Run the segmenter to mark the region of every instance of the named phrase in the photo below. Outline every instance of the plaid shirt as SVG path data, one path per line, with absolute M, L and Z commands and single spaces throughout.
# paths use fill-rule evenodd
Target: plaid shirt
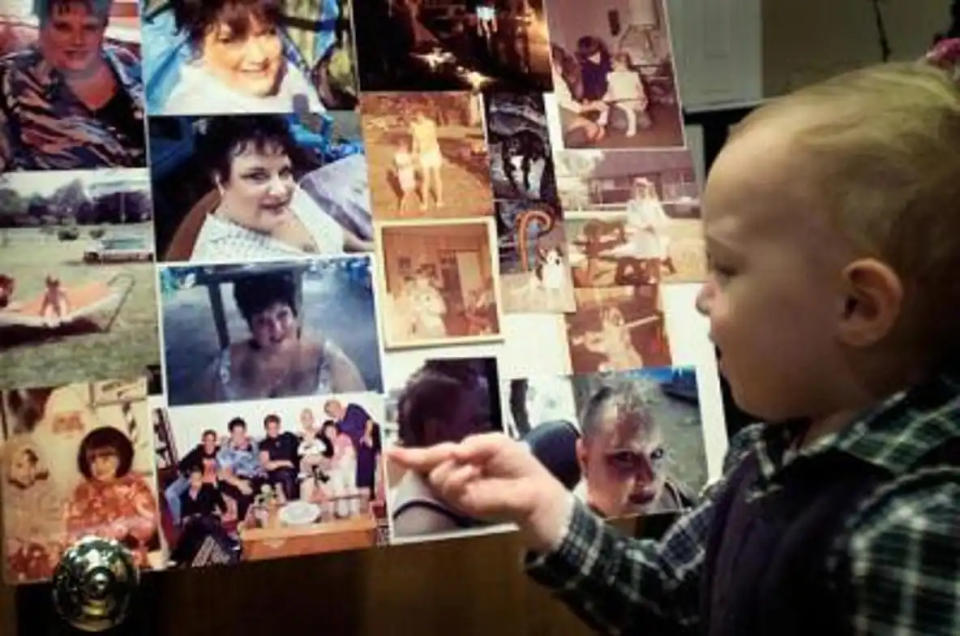
M 797 455 L 818 456 L 830 452 L 847 453 L 886 471 L 890 478 L 855 509 L 846 521 L 846 540 L 836 542 L 825 565 L 833 580 L 853 592 L 846 631 L 853 634 L 893 634 L 960 635 L 960 466 L 915 467 L 922 457 L 945 442 L 960 439 L 960 374 L 948 373 L 923 386 L 894 395 L 838 433 L 824 437 L 797 453 L 789 451 L 799 430 L 786 426 L 752 425 L 733 438 L 725 467 L 726 477 L 750 453 L 756 453 L 761 472 L 759 497 L 777 487 L 773 478 L 790 470 Z M 628 539 L 609 527 L 577 502 L 564 539 L 553 553 L 528 556 L 528 571 L 535 580 L 551 588 L 585 620 L 606 632 L 698 633 L 702 572 L 706 555 L 706 540 L 722 481 L 711 490 L 700 505 L 677 522 L 660 541 Z

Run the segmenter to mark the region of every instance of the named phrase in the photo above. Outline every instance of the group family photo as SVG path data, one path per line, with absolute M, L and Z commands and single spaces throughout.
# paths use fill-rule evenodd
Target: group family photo
M 159 488 L 163 493 L 161 516 L 171 566 L 194 567 L 381 545 L 386 536 L 386 512 L 381 457 L 382 445 L 378 397 L 368 394 L 251 403 L 158 409 L 154 413 Z

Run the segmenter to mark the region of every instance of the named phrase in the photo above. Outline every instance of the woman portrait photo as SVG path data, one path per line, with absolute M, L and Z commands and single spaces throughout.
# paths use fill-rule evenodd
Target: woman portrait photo
M 62 170 L 109 167 L 140 167 L 145 163 L 143 90 L 138 42 L 108 37 L 113 1 L 109 0 L 35 0 L 34 9 L 39 26 L 35 29 L 6 16 L 7 10 L 0 10 L 0 20 L 4 23 L 0 43 L 0 122 L 0 172 L 19 170 Z
M 316 89 L 299 65 L 292 44 L 282 31 L 283 3 L 279 0 L 170 0 L 168 11 L 146 18 L 144 32 L 149 58 L 146 63 L 151 72 L 148 82 L 148 97 L 153 113 L 170 115 L 285 112 L 302 111 L 319 112 L 324 110 Z
M 84 479 L 75 489 L 67 504 L 66 517 L 67 532 L 72 541 L 91 534 L 117 540 L 131 550 L 136 564 L 142 567 L 148 564 L 147 553 L 159 548 L 157 501 L 146 479 L 131 470 L 134 452 L 133 444 L 125 434 L 114 427 L 104 426 L 91 431 L 82 439 L 77 456 L 77 467 Z
M 171 282 L 164 292 L 163 304 L 169 404 L 189 404 L 315 395 L 375 390 L 380 386 L 380 362 L 367 259 L 337 259 L 329 262 L 281 263 L 256 267 L 244 266 L 168 269 L 162 275 Z M 224 291 L 232 297 L 232 303 L 225 302 Z
M 300 121 L 277 115 L 222 116 L 197 120 L 173 120 L 151 125 L 152 171 L 157 212 L 158 251 L 167 260 L 230 262 L 308 255 L 371 251 L 373 246 L 366 222 L 370 212 L 351 204 L 352 188 L 366 189 L 366 170 L 359 148 L 349 142 L 336 145 L 328 134 L 316 133 Z M 334 172 L 342 188 L 327 196 L 315 185 Z

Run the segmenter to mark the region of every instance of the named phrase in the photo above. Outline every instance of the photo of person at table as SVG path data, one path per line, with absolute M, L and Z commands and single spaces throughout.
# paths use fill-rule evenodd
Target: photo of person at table
M 108 167 L 139 167 L 145 163 L 143 89 L 141 78 L 139 42 L 135 18 L 125 31 L 136 35 L 121 39 L 111 29 L 113 2 L 109 0 L 35 0 L 33 16 L 12 16 L 14 6 L 0 8 L 0 22 L 3 26 L 0 39 L 0 172 L 16 170 L 63 170 Z M 30 26 L 35 16 L 39 27 Z
M 470 435 L 502 430 L 498 379 L 495 358 L 445 359 L 428 360 L 409 377 L 399 393 L 396 403 L 396 423 L 399 445 L 410 448 L 425 447 L 444 442 L 458 442 Z M 484 523 L 450 507 L 434 494 L 430 486 L 421 475 L 412 471 L 397 472 L 391 469 L 389 483 L 393 534 L 395 538 L 423 537 L 439 533 L 480 528 Z
M 163 297 L 164 327 L 168 380 L 168 401 L 173 405 L 315 395 L 376 389 L 380 384 L 380 363 L 368 258 L 195 268 L 170 268 L 161 275 L 169 281 Z M 222 297 L 228 293 L 232 304 Z
M 257 260 L 314 254 L 333 254 L 371 251 L 373 246 L 367 224 L 369 215 L 352 191 L 365 191 L 367 179 L 355 116 L 337 119 L 345 126 L 354 125 L 356 137 L 341 139 L 332 119 L 274 115 L 237 115 L 192 119 L 156 119 L 151 128 L 152 175 L 157 223 L 158 252 L 167 260 L 216 261 Z M 339 181 L 337 188 L 318 189 L 313 182 L 327 178 Z

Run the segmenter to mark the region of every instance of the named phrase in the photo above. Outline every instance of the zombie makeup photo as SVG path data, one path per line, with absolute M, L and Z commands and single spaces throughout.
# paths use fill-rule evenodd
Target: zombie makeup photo
M 4 577 L 10 584 L 49 580 L 63 551 L 83 536 L 94 535 L 117 540 L 129 549 L 137 567 L 161 569 L 165 561 L 159 535 L 159 521 L 152 454 L 152 433 L 147 412 L 146 381 L 65 385 L 34 390 L 32 425 L 25 426 L 22 395 L 11 391 L 0 393 L 0 414 L 8 431 L 23 431 L 9 434 L 0 452 L 3 501 L 2 517 L 4 526 Z
M 577 287 L 596 287 L 703 281 L 706 276 L 705 244 L 701 228 L 700 194 L 689 150 L 649 152 L 563 151 L 556 158 L 560 198 L 563 205 L 574 283 Z
M 707 473 L 703 431 L 698 399 L 696 374 L 693 368 L 662 367 L 612 374 L 577 376 L 572 379 L 579 415 L 580 436 L 575 445 L 581 479 L 573 489 L 574 493 L 599 515 L 609 518 L 640 514 L 679 513 L 696 505 L 700 491 L 707 481 Z
M 160 271 L 167 396 L 170 406 L 379 390 L 382 385 L 369 257 L 345 257 L 322 260 L 276 262 L 271 264 L 167 267 Z
M 685 143 L 682 117 L 665 0 L 598 0 L 594 2 L 553 2 L 548 9 L 554 94 L 551 123 L 563 148 L 594 148 L 613 149 L 683 147 Z
M 499 269 L 493 257 L 494 225 L 492 220 L 448 220 L 450 221 L 411 224 L 399 222 L 377 224 L 381 291 L 379 298 L 385 344 L 388 349 L 498 341 L 503 340 L 499 276 Z
M 364 91 L 515 90 L 548 91 L 551 85 L 549 50 L 544 0 L 527 0 L 511 2 L 480 0 L 469 2 L 435 2 L 383 0 L 366 0 L 355 3 L 360 82 Z
M 528 313 L 533 312 L 562 313 L 575 311 L 575 305 L 564 224 L 560 219 L 559 206 L 555 203 L 516 200 L 512 201 L 496 201 L 500 277 L 505 313 Z
M 350 6 L 349 0 L 336 0 L 310 5 L 313 11 L 276 0 L 251 0 L 240 2 L 225 0 L 175 0 L 165 3 L 152 1 L 143 3 L 148 7 L 143 22 L 147 103 L 151 114 L 178 115 L 313 112 L 321 112 L 327 108 L 351 109 L 356 103 Z
M 645 367 L 671 365 L 671 359 L 661 302 L 659 285 L 647 285 L 637 287 L 575 288 L 577 312 L 565 315 L 572 368 L 575 374 L 630 370 Z
M 368 156 L 370 190 L 374 216 L 379 219 L 475 217 L 492 215 L 493 201 L 480 95 L 467 92 L 445 92 L 441 93 L 364 93 L 361 98 L 362 125 Z
M 208 117 L 152 117 L 150 125 L 151 172 L 156 218 L 157 251 L 162 260 L 221 262 L 372 251 L 372 227 L 367 186 L 367 172 L 356 112 L 330 114 L 284 115 L 269 114 Z
M 458 442 L 470 435 L 502 430 L 496 358 L 455 358 L 451 359 L 427 359 L 398 386 L 390 387 L 387 400 L 387 445 L 395 444 L 410 448 L 426 447 L 445 442 Z M 414 541 L 490 530 L 490 525 L 466 515 L 444 503 L 421 475 L 388 462 L 387 469 L 389 507 L 391 514 L 392 536 L 395 542 Z

